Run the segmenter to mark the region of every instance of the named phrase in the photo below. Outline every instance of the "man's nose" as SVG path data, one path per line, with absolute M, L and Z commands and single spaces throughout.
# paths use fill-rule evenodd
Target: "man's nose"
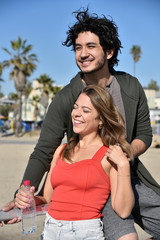
M 81 58 L 85 58 L 88 57 L 88 51 L 86 47 L 83 47 L 81 50 Z

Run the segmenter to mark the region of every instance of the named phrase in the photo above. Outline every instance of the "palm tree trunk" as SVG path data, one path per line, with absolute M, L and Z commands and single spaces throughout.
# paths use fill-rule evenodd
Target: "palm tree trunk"
M 22 92 L 20 91 L 18 92 L 19 102 L 19 111 L 16 127 L 16 136 L 18 137 L 22 130 L 22 123 L 21 125 L 22 117 Z
M 135 78 L 136 75 L 136 62 L 134 60 L 134 69 L 133 74 Z
M 27 101 L 28 99 L 25 95 L 25 122 L 27 118 Z

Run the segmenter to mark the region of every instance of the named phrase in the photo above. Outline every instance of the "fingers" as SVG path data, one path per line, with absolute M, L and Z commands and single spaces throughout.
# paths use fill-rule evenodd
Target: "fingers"
M 117 165 L 118 165 L 124 161 L 126 161 L 127 160 L 128 162 L 127 158 L 119 145 L 110 145 L 106 153 L 107 154 L 105 154 L 108 159 L 109 160 L 113 162 Z
M 12 201 L 11 201 L 4 206 L 3 206 L 1 210 L 5 212 L 9 211 L 14 208 L 16 207 L 15 202 L 15 200 L 14 200 Z M 0 222 L 0 227 L 3 227 L 4 224 L 13 224 L 21 221 L 21 217 L 17 217 L 19 218 L 14 218 L 8 221 Z
M 35 187 L 33 186 L 30 188 L 29 192 L 24 191 L 24 186 L 22 186 L 18 191 L 17 195 L 16 193 L 15 203 L 16 207 L 23 209 L 27 207 L 30 207 L 31 202 L 32 203 L 34 197 Z
M 8 221 L 5 221 L 4 224 L 12 224 L 17 223 L 21 221 L 21 217 L 17 217 L 19 218 L 14 218 Z
M 14 208 L 15 206 L 15 201 L 13 201 L 15 200 L 11 201 L 5 205 L 1 208 L 2 210 L 2 211 L 6 212 Z
M 107 156 L 111 154 L 112 152 L 112 154 L 115 153 L 116 154 L 117 153 L 118 155 L 118 152 L 123 152 L 120 146 L 121 145 L 110 145 L 106 153 Z
M 4 224 L 12 224 L 17 223 L 21 221 L 21 217 L 17 217 L 19 218 L 14 218 L 8 221 L 4 221 Z M 0 222 L 0 227 L 3 227 L 3 222 Z
M 33 185 L 30 189 L 30 192 L 33 193 L 35 192 L 35 187 Z
M 127 161 L 131 161 L 131 157 L 130 159 L 127 154 L 124 152 L 125 157 L 129 160 Z
M 13 201 L 15 200 L 11 201 L 2 207 L 1 210 L 5 212 L 9 211 L 14 208 L 15 208 L 15 201 Z M 7 221 L 4 222 L 4 224 L 8 224 L 13 223 L 17 221 L 17 218 L 14 218 L 14 219 Z M 0 222 L 0 227 L 3 227 L 3 222 Z
M 16 193 L 15 203 L 16 207 L 23 209 L 30 206 L 30 204 L 32 201 L 32 196 L 28 194 L 30 193 L 25 192 L 23 188 L 20 188 L 17 194 Z

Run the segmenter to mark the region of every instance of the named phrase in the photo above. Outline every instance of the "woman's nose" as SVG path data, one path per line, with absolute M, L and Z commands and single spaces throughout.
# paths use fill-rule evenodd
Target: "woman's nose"
M 80 116 L 81 114 L 80 109 L 74 109 L 73 111 L 73 115 L 76 116 Z

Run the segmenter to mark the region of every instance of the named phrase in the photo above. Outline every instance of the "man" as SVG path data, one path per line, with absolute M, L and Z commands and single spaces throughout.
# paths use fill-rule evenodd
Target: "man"
M 121 47 L 121 43 L 118 37 L 117 27 L 114 22 L 104 17 L 100 18 L 95 14 L 90 16 L 87 11 L 75 12 L 77 21 L 73 26 L 69 28 L 67 38 L 63 45 L 68 46 L 72 46 L 75 52 L 76 62 L 81 71 L 72 81 L 57 94 L 50 106 L 44 122 L 39 140 L 29 160 L 23 179 L 30 179 L 32 184 L 37 189 L 44 173 L 49 170 L 51 160 L 54 152 L 61 142 L 66 131 L 68 139 L 73 136 L 71 119 L 70 115 L 75 101 L 79 95 L 84 86 L 91 84 L 97 84 L 107 89 L 113 97 L 114 102 L 125 121 L 127 138 L 133 149 L 135 160 L 131 170 L 133 187 L 135 193 L 136 203 L 133 212 L 133 216 L 124 220 L 120 219 L 113 211 L 109 199 L 103 211 L 104 219 L 103 217 L 105 235 L 106 239 L 116 240 L 119 239 L 136 239 L 136 232 L 134 226 L 134 221 L 140 225 L 143 229 L 157 239 L 160 239 L 160 187 L 154 180 L 144 167 L 137 157 L 143 153 L 150 146 L 152 139 L 152 133 L 150 124 L 149 113 L 147 102 L 143 89 L 137 79 L 123 72 L 117 72 L 112 68 L 119 63 L 117 57 Z M 8 209 L 14 206 L 14 201 L 12 201 Z M 15 222 L 15 219 L 10 222 Z

